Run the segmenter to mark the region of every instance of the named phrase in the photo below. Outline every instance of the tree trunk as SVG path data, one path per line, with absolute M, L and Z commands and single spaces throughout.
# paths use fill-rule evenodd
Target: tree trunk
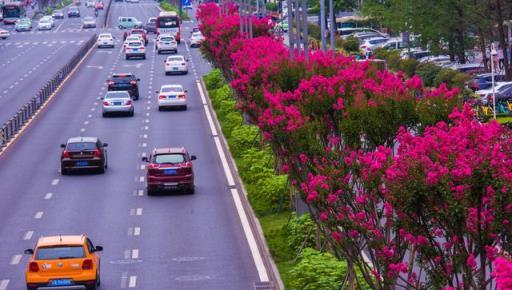
M 488 58 L 487 57 L 485 40 L 484 33 L 482 29 L 483 28 L 478 28 L 479 44 L 480 49 L 482 54 L 482 60 L 484 64 L 486 71 L 490 71 L 490 67 Z
M 505 39 L 504 18 L 503 20 L 502 1 L 500 0 L 496 0 L 496 13 L 498 25 L 498 31 L 497 31 L 501 49 L 503 50 L 504 58 L 504 63 L 506 78 L 508 80 L 512 80 L 512 69 L 509 64 L 510 62 L 508 49 L 508 43 L 506 43 Z

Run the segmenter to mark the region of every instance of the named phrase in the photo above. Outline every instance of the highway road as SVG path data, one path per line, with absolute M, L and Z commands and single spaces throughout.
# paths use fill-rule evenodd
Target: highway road
M 50 31 L 37 31 L 37 21 L 33 21 L 33 29 L 29 32 L 14 32 L 14 25 L 8 25 L 0 24 L 0 28 L 10 30 L 12 35 L 7 40 L 0 40 L 0 109 L 0 123 L 3 123 L 14 115 L 19 108 L 25 103 L 62 67 L 70 60 L 84 42 L 88 40 L 90 36 L 102 28 L 81 30 L 81 18 L 67 18 L 67 14 L 64 19 L 55 19 L 55 27 Z M 94 16 L 94 9 L 81 6 L 81 16 Z M 98 17 L 98 25 L 104 24 L 102 21 L 106 11 L 102 11 Z
M 139 4 L 113 3 L 109 24 L 106 30 L 113 32 L 118 42 L 114 49 L 95 49 L 41 115 L 7 151 L 0 156 L 0 227 L 0 290 L 24 289 L 24 274 L 28 257 L 22 255 L 24 249 L 33 247 L 38 237 L 44 235 L 87 233 L 96 244 L 104 246 L 102 254 L 102 289 L 200 289 L 238 290 L 253 289 L 261 277 L 242 224 L 226 179 L 221 159 L 215 145 L 197 85 L 199 78 L 211 69 L 196 49 L 191 49 L 183 41 L 179 46 L 179 53 L 190 59 L 190 74 L 181 76 L 165 76 L 162 65 L 167 55 L 157 55 L 153 48 L 153 35 L 150 41 L 146 60 L 125 60 L 119 43 L 123 32 L 112 28 L 116 24 L 117 16 L 134 16 L 145 22 L 148 17 L 157 15 L 159 11 L 154 1 L 145 0 Z M 149 153 L 153 147 L 183 146 L 198 158 L 194 163 L 196 190 L 195 195 L 182 195 L 178 194 L 148 197 L 145 192 L 144 167 L 141 157 Z M 93 174 L 61 176 L 59 170 L 60 144 L 74 136 L 96 136 L 109 144 L 109 167 L 105 175 Z M 141 99 L 135 103 L 135 117 L 102 118 L 100 97 L 106 92 L 105 81 L 112 72 L 131 72 L 141 79 L 140 85 Z M 158 111 L 155 92 L 162 84 L 182 84 L 189 92 L 188 111 Z M 183 22 L 182 33 L 187 39 L 194 22 Z M 71 34 L 49 33 L 48 39 L 72 38 Z M 0 103 L 2 110 L 11 103 Z

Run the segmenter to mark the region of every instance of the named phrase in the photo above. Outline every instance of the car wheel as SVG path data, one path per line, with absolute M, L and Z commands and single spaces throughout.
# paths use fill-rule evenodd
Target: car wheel
M 36 287 L 30 287 L 28 284 L 27 286 L 27 290 L 36 290 Z
M 162 111 L 163 109 L 163 108 L 159 106 L 158 109 L 158 111 Z
M 69 173 L 68 169 L 67 169 L 61 165 L 61 175 L 68 175 Z
M 126 60 L 129 60 L 129 56 L 127 54 L 125 57 Z
M 129 114 L 130 117 L 133 117 L 134 115 L 134 111 L 131 111 Z
M 181 108 L 186 111 L 187 109 L 187 105 L 185 105 Z
M 151 188 L 147 187 L 147 195 L 149 196 L 153 196 L 155 193 L 155 191 L 150 189 Z
M 98 168 L 98 172 L 101 174 L 104 174 L 105 172 L 105 168 L 106 170 L 107 165 L 103 165 L 105 166 L 100 166 L 102 167 Z
M 195 192 L 195 186 L 193 185 L 191 186 L 187 189 L 187 193 L 190 194 L 194 194 Z
M 87 290 L 97 290 L 98 288 L 98 284 L 97 283 L 99 282 L 96 282 L 93 286 L 87 287 Z
M 105 112 L 103 112 L 102 115 L 102 117 L 106 117 L 109 115 Z
M 169 72 L 165 72 L 166 77 L 168 74 L 169 76 Z
M 123 26 L 121 25 L 118 26 L 119 29 L 123 29 Z
M 161 51 L 159 50 L 157 50 L 157 54 L 161 54 Z
M 178 40 L 177 43 L 180 44 L 181 42 L 181 40 Z
M 144 55 L 143 54 L 142 59 L 146 59 L 146 56 Z

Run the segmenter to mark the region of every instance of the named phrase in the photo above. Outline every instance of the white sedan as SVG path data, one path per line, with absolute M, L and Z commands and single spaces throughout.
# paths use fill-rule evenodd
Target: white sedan
M 162 85 L 160 91 L 156 91 L 158 94 L 158 108 L 160 112 L 163 108 L 168 108 L 179 107 L 185 110 L 187 109 L 187 90 L 184 90 L 183 86 L 178 84 L 174 84 L 172 85 Z
M 202 41 L 204 41 L 204 37 L 201 32 L 197 31 L 199 32 L 193 32 L 190 38 L 190 46 L 193 47 L 198 47 L 200 46 Z
M 188 72 L 188 60 L 183 57 L 185 56 L 180 55 L 176 55 L 174 56 L 169 56 L 164 62 L 164 67 L 165 73 L 166 75 L 173 74 L 187 74 Z
M 97 46 L 98 48 L 105 47 L 109 47 L 113 48 L 115 46 L 114 43 L 114 39 L 111 33 L 100 33 L 97 40 Z
M 96 19 L 88 16 L 89 17 L 84 17 L 82 21 L 82 27 L 83 29 L 88 28 L 96 28 Z
M 40 19 L 38 23 L 38 30 L 51 30 L 53 26 L 53 21 L 49 20 L 51 19 L 45 18 L 44 17 Z
M 0 38 L 3 39 L 7 39 L 10 35 L 9 31 L 4 29 L 0 29 Z

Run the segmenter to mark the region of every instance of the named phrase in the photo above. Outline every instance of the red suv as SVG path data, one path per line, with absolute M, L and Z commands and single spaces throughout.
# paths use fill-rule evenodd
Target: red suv
M 134 34 L 136 34 L 141 35 L 144 40 L 146 46 L 148 44 L 148 40 L 147 38 L 146 31 L 143 29 L 139 28 L 135 28 L 130 31 L 129 35 Z
M 195 189 L 194 184 L 194 179 L 193 166 L 191 161 L 196 160 L 196 156 L 190 154 L 183 148 L 162 148 L 154 149 L 149 157 L 143 157 L 142 160 L 148 162 L 147 169 L 147 191 L 148 195 L 153 195 L 156 191 L 167 190 L 183 190 L 189 193 L 193 194 Z

